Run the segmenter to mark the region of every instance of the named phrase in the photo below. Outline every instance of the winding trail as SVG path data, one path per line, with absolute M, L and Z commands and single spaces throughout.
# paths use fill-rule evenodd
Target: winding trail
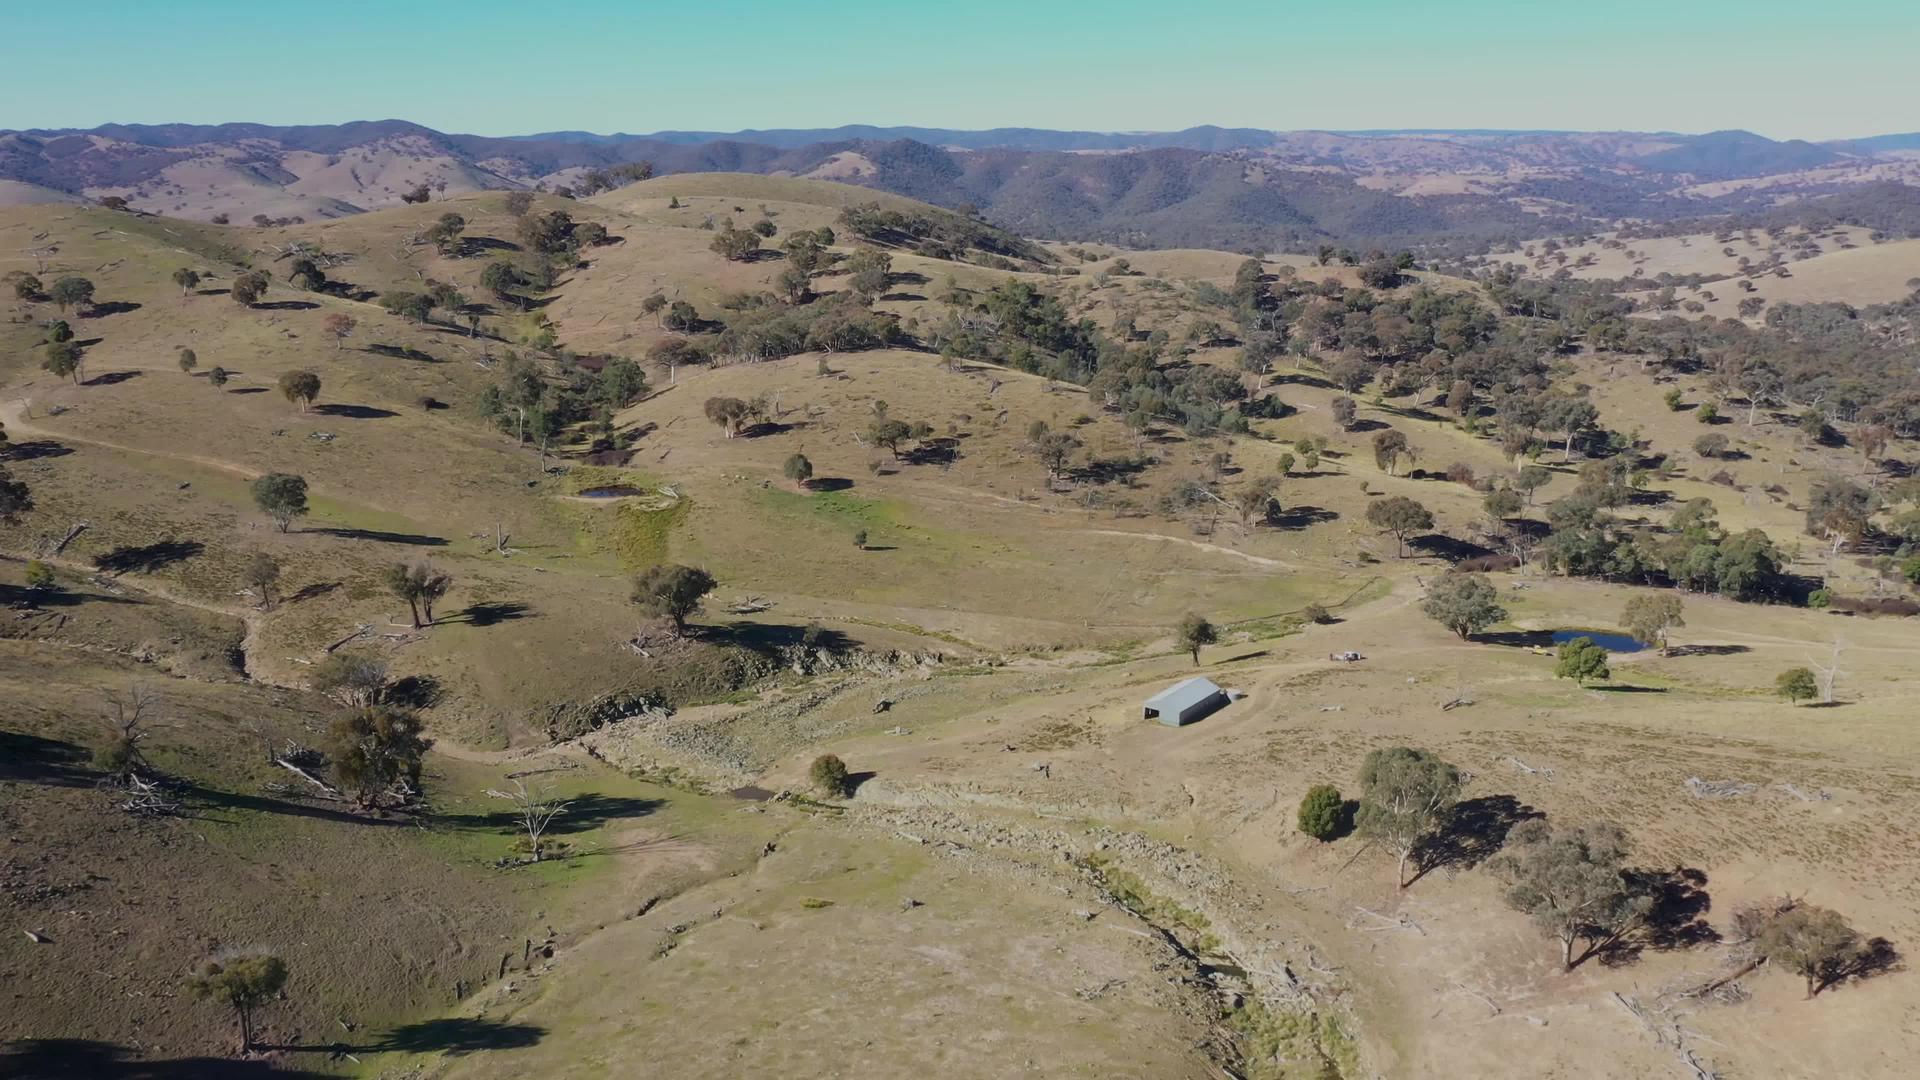
M 10 434 L 23 434 L 52 440 L 81 443 L 131 454 L 183 461 L 250 480 L 258 478 L 262 473 L 216 458 L 134 446 L 109 440 L 39 426 L 26 419 L 24 415 L 28 400 L 0 402 L 0 423 L 4 423 Z

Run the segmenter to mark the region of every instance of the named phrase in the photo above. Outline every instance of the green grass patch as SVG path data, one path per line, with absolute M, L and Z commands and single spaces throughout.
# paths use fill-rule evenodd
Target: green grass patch
M 767 510 L 785 517 L 809 519 L 850 534 L 863 528 L 868 530 L 871 538 L 874 530 L 898 527 L 904 506 L 897 502 L 864 498 L 842 491 L 806 494 L 778 488 L 766 488 L 757 492 L 758 501 Z
M 1217 952 L 1222 947 L 1219 938 L 1212 932 L 1210 920 L 1203 914 L 1154 892 L 1137 876 L 1119 867 L 1107 856 L 1097 852 L 1081 859 L 1081 865 L 1093 873 L 1102 885 L 1120 904 L 1141 917 L 1157 924 L 1174 926 L 1190 931 L 1195 940 L 1189 945 L 1197 955 Z
M 1294 1077 L 1314 1076 L 1320 1080 L 1335 1080 L 1359 1074 L 1358 1046 L 1335 1017 L 1323 1013 L 1275 1011 L 1253 998 L 1228 1015 L 1228 1024 L 1240 1037 L 1247 1080 L 1287 1080 Z
M 577 545 L 584 553 L 611 556 L 623 570 L 635 571 L 667 561 L 671 552 L 674 529 L 685 521 L 692 508 L 692 501 L 683 495 L 663 507 L 658 499 L 646 498 L 615 500 L 604 506 L 590 506 L 577 503 L 562 504 L 562 515 L 573 525 Z M 572 470 L 562 483 L 562 490 L 569 495 L 604 487 L 630 487 L 652 490 L 660 485 L 655 479 L 637 471 L 583 465 Z

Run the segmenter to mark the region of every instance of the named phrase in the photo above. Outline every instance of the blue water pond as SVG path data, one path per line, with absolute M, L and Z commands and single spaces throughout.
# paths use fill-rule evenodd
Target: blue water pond
M 1595 644 L 1607 651 L 1617 653 L 1631 653 L 1644 650 L 1646 646 L 1636 641 L 1629 635 L 1584 629 L 1565 629 L 1553 631 L 1551 637 L 1553 644 L 1558 645 L 1582 637 L 1588 638 Z

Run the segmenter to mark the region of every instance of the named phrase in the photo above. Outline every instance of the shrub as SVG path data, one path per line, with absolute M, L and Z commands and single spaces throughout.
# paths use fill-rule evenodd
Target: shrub
M 1776 692 L 1790 704 L 1814 698 L 1818 692 L 1817 681 L 1812 671 L 1805 667 L 1794 667 L 1781 672 L 1777 677 L 1775 682 Z
M 829 797 L 838 798 L 849 797 L 852 793 L 852 786 L 847 768 L 840 758 L 832 754 L 823 754 L 814 760 L 809 769 L 809 777 L 814 789 Z
M 1587 637 L 1576 637 L 1560 646 L 1555 671 L 1555 678 L 1573 678 L 1579 686 L 1591 679 L 1604 681 L 1610 678 L 1606 651 Z
M 1305 621 L 1311 624 L 1325 624 L 1331 616 L 1327 608 L 1319 604 L 1309 604 L 1304 608 L 1302 613 Z
M 1299 831 L 1323 842 L 1335 839 L 1342 831 L 1345 803 L 1338 788 L 1329 784 L 1320 784 L 1309 789 L 1298 807 L 1297 822 Z

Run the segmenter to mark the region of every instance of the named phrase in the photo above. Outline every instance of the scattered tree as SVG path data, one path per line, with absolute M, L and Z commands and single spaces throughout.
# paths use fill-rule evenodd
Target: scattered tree
M 1482 573 L 1449 573 L 1439 578 L 1431 587 L 1422 607 L 1423 612 L 1464 639 L 1506 618 L 1508 612 L 1499 604 L 1496 590 Z
M 632 602 L 649 616 L 670 618 L 677 632 L 684 632 L 687 617 L 698 609 L 703 598 L 717 586 L 716 580 L 703 569 L 671 564 L 661 564 L 650 567 L 636 578 L 631 595 Z
M 230 380 L 229 373 L 222 367 L 216 366 L 209 371 L 208 378 L 209 384 L 217 389 L 223 388 Z
M 1586 636 L 1580 636 L 1563 643 L 1558 649 L 1555 678 L 1572 678 L 1582 687 L 1589 680 L 1609 680 L 1608 653 Z
M 82 380 L 83 351 L 76 341 L 69 339 L 50 342 L 46 347 L 46 356 L 41 366 L 47 371 L 57 377 L 70 377 L 77 386 Z
M 1528 465 L 1520 468 L 1513 485 L 1524 494 L 1528 507 L 1532 505 L 1534 494 L 1538 489 L 1546 485 L 1552 478 L 1552 470 L 1536 465 Z
M 753 409 L 749 402 L 735 397 L 712 397 L 707 399 L 704 405 L 704 415 L 712 422 L 722 427 L 727 438 L 732 438 L 737 434 L 743 421 L 752 415 Z
M 1636 641 L 1645 646 L 1658 647 L 1662 656 L 1668 655 L 1667 631 L 1671 628 L 1684 626 L 1681 598 L 1670 591 L 1637 595 L 1629 599 L 1623 612 L 1622 623 Z
M 409 322 L 418 323 L 428 321 L 435 303 L 431 296 L 407 291 L 394 291 L 382 294 L 379 299 L 380 306 L 388 312 L 399 316 Z
M 390 796 L 401 803 L 418 791 L 424 753 L 432 744 L 424 736 L 421 721 L 412 711 L 386 705 L 374 705 L 349 711 L 334 722 L 327 754 L 341 788 L 353 794 L 362 809 L 373 809 Z
M 1353 399 L 1344 395 L 1335 397 L 1331 403 L 1331 411 L 1337 425 L 1343 430 L 1351 430 L 1357 416 L 1357 406 Z
M 1808 667 L 1794 667 L 1781 672 L 1775 680 L 1776 692 L 1791 704 L 1811 700 L 1819 695 L 1819 686 L 1814 672 Z
M 188 268 L 181 268 L 174 271 L 171 277 L 174 284 L 179 286 L 183 298 L 188 296 L 201 283 L 201 275 L 195 270 Z
M 1275 512 L 1280 484 L 1279 476 L 1269 476 L 1251 480 L 1234 491 L 1232 497 L 1235 508 L 1239 512 L 1243 525 L 1251 526 L 1257 521 L 1266 520 Z
M 1520 513 L 1523 508 L 1523 500 L 1520 493 L 1511 488 L 1500 488 L 1487 495 L 1483 501 L 1483 506 L 1490 520 L 1497 526 L 1503 525 L 1506 520 Z
M 357 320 L 345 313 L 335 312 L 327 315 L 323 320 L 323 329 L 335 342 L 336 355 L 341 349 L 346 339 L 351 336 L 357 327 Z
M 1560 830 L 1538 818 L 1517 824 L 1509 833 L 1506 848 L 1493 862 L 1493 869 L 1510 883 L 1505 896 L 1510 906 L 1531 916 L 1541 929 L 1561 943 L 1563 970 L 1570 971 L 1590 957 L 1606 949 L 1642 924 L 1653 900 L 1629 878 L 1623 863 L 1627 852 L 1625 833 L 1617 826 L 1603 821 Z M 1575 945 L 1584 941 L 1585 949 L 1576 957 Z
M 1176 628 L 1176 639 L 1183 650 L 1190 653 L 1196 666 L 1200 661 L 1200 651 L 1204 646 L 1217 643 L 1219 639 L 1218 629 L 1211 622 L 1201 615 L 1190 613 L 1182 618 Z
M 1329 784 L 1320 784 L 1310 788 L 1302 799 L 1297 812 L 1297 826 L 1299 831 L 1323 842 L 1334 839 L 1339 833 L 1345 814 L 1345 802 L 1338 788 Z
M 198 366 L 197 355 L 193 349 L 183 347 L 178 351 L 177 362 L 181 371 L 190 375 Z
M 422 233 L 422 239 L 435 245 L 442 255 L 455 254 L 461 247 L 461 236 L 467 225 L 465 218 L 457 213 L 449 212 L 443 214 Z
M 910 424 L 882 415 L 875 418 L 870 425 L 866 434 L 867 440 L 875 445 L 888 448 L 895 461 L 899 459 L 899 445 L 911 437 L 913 429 Z
M 391 593 L 409 602 L 413 626 L 417 629 L 434 623 L 433 606 L 450 588 L 452 577 L 424 559 L 410 563 L 398 562 L 388 565 L 382 579 Z
M 1411 455 L 1411 447 L 1405 434 L 1396 430 L 1390 429 L 1375 433 L 1371 443 L 1376 466 L 1394 476 L 1399 457 Z
M 91 307 L 96 288 L 90 280 L 77 276 L 66 276 L 56 280 L 48 290 L 48 296 L 56 305 L 63 314 L 71 307 L 85 309 Z
M 1358 832 L 1387 847 L 1397 858 L 1397 886 L 1407 888 L 1406 865 L 1420 842 L 1443 823 L 1463 784 L 1459 770 L 1428 751 L 1402 747 L 1371 751 L 1364 760 L 1359 777 L 1363 792 L 1356 818 Z
M 549 789 L 529 790 L 521 779 L 515 778 L 512 792 L 488 791 L 489 796 L 508 799 L 513 805 L 513 815 L 521 831 L 525 834 L 530 860 L 536 863 L 542 861 L 544 850 L 544 836 L 556 818 L 565 813 L 571 804 L 560 800 Z
M 159 708 L 160 698 L 145 687 L 135 684 L 124 695 L 105 691 L 103 715 L 108 729 L 106 740 L 94 751 L 93 766 L 106 774 L 111 782 L 123 787 L 130 786 L 139 773 L 150 768 L 142 747 L 147 735 L 146 725 L 152 721 Z
M 1391 496 L 1387 498 L 1371 501 L 1366 510 L 1366 521 L 1379 531 L 1396 536 L 1400 557 L 1405 559 L 1407 552 L 1407 538 L 1411 535 L 1431 528 L 1434 523 L 1433 516 L 1422 504 L 1407 496 Z
M 230 295 L 238 303 L 246 307 L 252 307 L 266 292 L 270 283 L 269 275 L 261 271 L 251 271 L 236 276 L 230 288 Z
M 272 518 L 281 532 L 287 533 L 293 519 L 308 513 L 307 484 L 302 476 L 283 473 L 270 473 L 256 479 L 251 486 L 252 495 L 257 506 Z
M 805 455 L 796 453 L 787 458 L 783 466 L 783 473 L 788 480 L 794 483 L 797 489 L 805 491 L 814 474 L 813 465 Z
M 1693 451 L 1701 457 L 1711 459 L 1720 457 L 1726 453 L 1730 445 L 1730 440 L 1724 435 L 1716 432 L 1703 434 L 1695 439 L 1692 444 Z
M 1861 953 L 1860 935 L 1837 912 L 1812 905 L 1796 904 L 1793 908 L 1772 918 L 1761 932 L 1757 942 L 1758 949 L 1770 962 L 1802 976 L 1805 981 L 1806 997 L 1811 1000 L 1822 988 L 1842 977 L 1848 967 Z
M 389 684 L 388 664 L 373 653 L 340 648 L 312 667 L 311 688 L 350 708 L 368 708 L 381 704 Z
M 283 373 L 278 380 L 278 388 L 288 402 L 299 404 L 302 412 L 306 412 L 321 390 L 321 381 L 317 375 L 309 371 L 296 369 Z
M 274 605 L 273 587 L 278 581 L 282 572 L 280 564 L 270 555 L 265 552 L 256 552 L 248 562 L 244 576 L 247 584 L 259 594 L 262 608 L 271 609 Z
M 27 562 L 23 570 L 25 584 L 31 593 L 36 594 L 53 593 L 59 591 L 59 583 L 54 569 L 42 560 L 34 559 Z
M 251 1053 L 255 1046 L 254 1011 L 277 997 L 285 986 L 288 976 L 287 966 L 276 956 L 264 953 L 228 955 L 208 960 L 194 968 L 187 981 L 188 990 L 200 999 L 222 1003 L 234 1010 L 240 1031 L 242 1053 Z
M 822 754 L 814 760 L 809 769 L 809 778 L 815 790 L 829 798 L 848 798 L 853 792 L 849 771 L 844 763 L 838 756 L 831 754 Z

